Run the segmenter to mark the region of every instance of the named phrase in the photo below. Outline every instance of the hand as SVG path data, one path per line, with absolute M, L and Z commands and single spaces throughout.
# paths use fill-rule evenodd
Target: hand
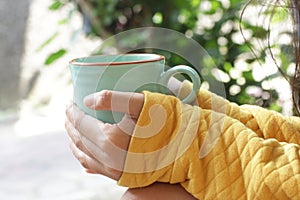
M 87 172 L 92 173 L 101 174 L 118 181 L 122 174 L 128 147 L 136 122 L 138 118 L 144 102 L 144 95 L 139 93 L 130 93 L 105 90 L 91 95 L 85 98 L 84 101 L 85 106 L 97 110 L 109 110 L 126 113 L 118 124 L 112 124 L 104 123 L 84 113 L 75 105 L 70 105 L 66 110 L 66 117 L 65 125 L 67 132 L 71 139 L 70 147 L 74 155 L 85 169 Z

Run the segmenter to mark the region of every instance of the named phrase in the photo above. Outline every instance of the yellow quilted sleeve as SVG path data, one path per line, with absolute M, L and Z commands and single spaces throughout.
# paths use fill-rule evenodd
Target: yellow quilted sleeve
M 149 185 L 154 182 L 180 183 L 186 190 L 199 199 L 300 199 L 300 159 L 299 144 L 284 142 L 280 142 L 275 138 L 263 139 L 239 120 L 222 113 L 199 107 L 183 104 L 175 97 L 145 92 L 145 103 L 129 146 L 123 173 L 118 184 L 129 187 L 141 187 Z M 296 134 L 289 130 L 281 130 L 288 135 Z
M 213 110 L 213 111 L 223 113 L 233 118 L 238 120 L 256 133 L 260 137 L 267 139 L 268 138 L 275 138 L 281 142 L 292 142 L 300 145 L 300 117 L 286 117 L 276 112 L 265 109 L 258 106 L 250 105 L 244 105 L 240 106 L 235 103 L 230 102 L 224 98 L 213 93 L 207 90 L 201 89 L 197 95 L 197 102 L 194 103 L 202 108 Z M 178 98 L 184 98 L 191 92 L 192 88 L 192 84 L 188 81 L 184 81 L 179 91 Z

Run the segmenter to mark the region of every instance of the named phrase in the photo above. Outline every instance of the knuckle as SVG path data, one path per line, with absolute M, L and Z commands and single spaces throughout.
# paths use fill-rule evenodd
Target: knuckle
M 74 119 L 74 123 L 73 121 L 74 126 L 77 130 L 81 130 L 81 125 L 84 120 L 85 120 L 86 116 L 85 114 L 81 113 L 77 115 L 76 116 Z
M 73 124 L 73 125 L 77 130 L 80 126 L 81 122 L 84 118 L 85 116 L 84 111 L 83 113 L 80 109 L 73 107 L 73 108 L 72 112 L 69 113 L 68 118 L 67 120 L 71 123 L 69 124 Z
M 82 145 L 81 139 L 80 141 L 77 136 L 74 140 L 74 143 L 77 148 L 81 149 Z
M 80 128 L 81 120 L 80 118 L 79 120 L 75 120 L 74 123 L 75 128 L 78 129 Z
M 79 154 L 77 158 L 80 163 L 84 168 L 88 168 L 88 163 L 86 157 L 85 158 L 84 154 L 80 154 L 80 156 Z
M 105 108 L 109 108 L 111 104 L 112 95 L 112 91 L 108 90 L 102 90 L 100 94 L 100 98 L 98 98 L 97 103 L 99 107 Z
M 112 96 L 112 91 L 110 90 L 103 90 L 102 89 L 101 94 L 103 97 L 103 98 L 107 100 L 108 99 Z
M 76 128 L 78 128 L 80 125 L 82 118 L 82 116 L 78 114 L 74 113 L 73 115 L 74 115 L 73 119 L 73 123 Z

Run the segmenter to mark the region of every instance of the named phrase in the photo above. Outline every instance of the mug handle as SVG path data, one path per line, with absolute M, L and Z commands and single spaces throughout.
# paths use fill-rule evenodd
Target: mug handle
M 170 78 L 175 75 L 178 74 L 184 74 L 188 75 L 191 79 L 193 83 L 193 89 L 189 95 L 185 98 L 181 100 L 184 103 L 190 104 L 191 103 L 195 100 L 197 92 L 199 91 L 201 83 L 200 78 L 197 72 L 192 68 L 188 66 L 184 65 L 177 65 L 179 66 L 175 66 L 162 73 L 160 79 L 160 84 L 165 85 L 167 85 Z

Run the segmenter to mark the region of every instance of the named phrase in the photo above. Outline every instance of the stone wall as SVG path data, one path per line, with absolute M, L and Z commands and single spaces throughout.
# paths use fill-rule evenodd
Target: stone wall
M 0 3 L 0 49 L 1 47 L 0 56 L 0 110 L 7 109 L 16 108 L 20 99 L 20 93 L 19 89 L 21 66 L 20 68 L 24 46 L 24 41 L 26 29 L 26 22 L 28 17 L 30 0 L 13 0 L 5 1 L 1 0 Z

